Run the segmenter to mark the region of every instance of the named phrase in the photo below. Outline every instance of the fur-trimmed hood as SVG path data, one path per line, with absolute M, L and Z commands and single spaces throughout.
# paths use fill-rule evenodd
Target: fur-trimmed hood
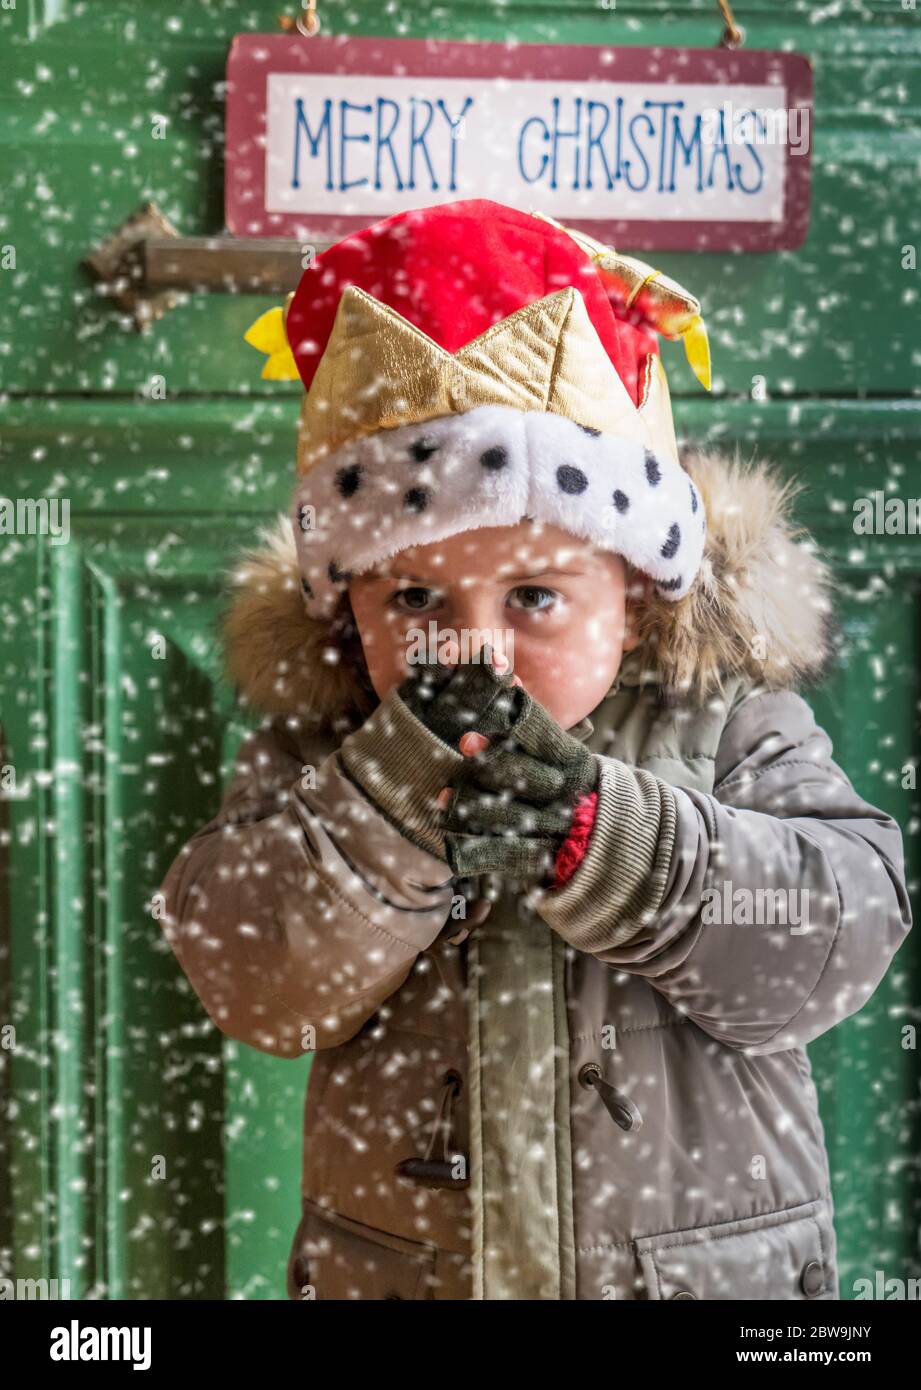
M 812 539 L 790 519 L 790 506 L 801 485 L 782 478 L 765 462 L 748 463 L 713 452 L 687 449 L 680 460 L 702 495 L 707 517 L 707 538 L 701 570 L 691 592 L 676 603 L 652 593 L 637 620 L 643 668 L 665 692 L 700 702 L 721 688 L 726 677 L 742 674 L 773 689 L 814 683 L 827 669 L 832 647 L 831 576 Z M 304 715 L 328 724 L 341 717 L 364 719 L 377 701 L 368 682 L 357 634 L 348 618 L 325 622 L 306 615 L 291 523 L 285 515 L 264 535 L 260 546 L 247 552 L 230 578 L 231 591 L 223 625 L 227 670 L 246 704 L 265 715 Z

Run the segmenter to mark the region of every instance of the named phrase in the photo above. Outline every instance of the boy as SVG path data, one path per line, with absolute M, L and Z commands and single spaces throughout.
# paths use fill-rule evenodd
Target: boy
M 224 1032 L 280 1057 L 315 1052 L 306 1107 L 301 1217 L 287 1270 L 291 1298 L 587 1299 L 839 1297 L 828 1163 L 805 1045 L 867 1001 L 911 925 L 898 826 L 856 794 L 794 684 L 818 676 L 829 657 L 828 571 L 787 521 L 788 492 L 767 472 L 697 455 L 679 461 L 654 331 L 684 338 L 699 375 L 707 375 L 697 303 L 672 282 L 549 220 L 475 200 L 398 215 L 336 244 L 306 272 L 286 311 L 282 344 L 256 326 L 275 376 L 296 368 L 305 386 L 292 526 L 249 560 L 226 625 L 230 672 L 267 724 L 246 742 L 219 815 L 180 851 L 164 883 L 167 937 L 211 1017 Z M 415 668 L 406 656 L 432 620 L 447 642 Z

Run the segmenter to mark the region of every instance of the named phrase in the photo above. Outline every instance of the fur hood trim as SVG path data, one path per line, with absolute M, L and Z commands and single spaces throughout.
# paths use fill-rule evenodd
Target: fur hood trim
M 680 460 L 702 495 L 707 517 L 707 541 L 700 571 L 691 593 L 675 603 L 650 591 L 636 619 L 646 677 L 658 684 L 669 698 L 677 696 L 699 703 L 722 690 L 726 678 L 741 675 L 775 690 L 813 683 L 826 673 L 832 646 L 831 573 L 810 537 L 790 519 L 790 504 L 802 485 L 782 478 L 765 462 L 746 463 L 714 452 L 688 449 Z M 305 611 L 291 520 L 285 514 L 242 559 L 233 575 L 223 628 L 228 673 L 246 704 L 265 715 L 295 715 L 330 724 L 340 718 L 363 720 L 377 702 L 369 683 L 350 613 L 329 622 L 309 617 Z

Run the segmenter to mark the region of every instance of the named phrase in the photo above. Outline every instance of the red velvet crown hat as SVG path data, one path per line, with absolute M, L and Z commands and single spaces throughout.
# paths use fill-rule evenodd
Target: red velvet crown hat
M 616 317 L 614 292 L 608 292 L 590 258 L 575 239 L 553 223 L 488 200 L 476 198 L 397 214 L 345 238 L 317 257 L 313 267 L 305 271 L 287 313 L 286 334 L 303 384 L 308 391 L 330 336 L 343 289 L 354 284 L 394 310 L 451 354 L 525 305 L 571 285 L 580 291 L 599 339 L 635 404 L 639 404 L 641 367 L 649 353 L 657 350 L 656 336 L 638 314 Z
M 262 316 L 246 337 L 270 356 L 262 375 L 304 382 L 293 520 L 307 611 L 328 617 L 351 578 L 410 545 L 426 544 L 474 527 L 514 525 L 526 517 L 549 523 L 622 555 L 654 579 L 663 595 L 678 600 L 691 588 L 702 558 L 705 522 L 702 500 L 678 460 L 668 390 L 655 336 L 682 337 L 696 374 L 709 386 L 709 357 L 697 300 L 658 272 L 550 219 L 485 200 L 466 200 L 394 215 L 343 239 L 315 258 L 284 308 Z

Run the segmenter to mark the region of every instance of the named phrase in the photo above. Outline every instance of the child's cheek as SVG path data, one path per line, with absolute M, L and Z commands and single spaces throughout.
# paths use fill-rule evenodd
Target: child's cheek
M 614 614 L 580 614 L 578 609 L 570 608 L 562 622 L 557 617 L 515 633 L 514 669 L 528 691 L 567 729 L 591 712 L 604 697 L 618 672 L 622 655 L 622 633 Z

